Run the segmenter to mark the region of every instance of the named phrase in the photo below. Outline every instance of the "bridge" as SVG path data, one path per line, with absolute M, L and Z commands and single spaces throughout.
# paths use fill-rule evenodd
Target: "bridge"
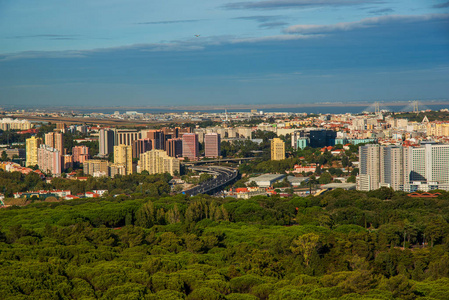
M 240 165 L 242 161 L 254 160 L 255 159 L 259 157 L 245 157 L 243 158 L 226 158 L 222 159 L 206 160 L 194 161 L 182 162 L 182 164 L 187 165 L 197 165 L 202 164 L 215 163 L 226 162 L 235 161 L 239 162 Z
M 194 166 L 189 168 L 195 171 L 208 173 L 214 176 L 214 178 L 210 180 L 204 182 L 188 190 L 182 191 L 182 193 L 187 194 L 194 196 L 200 194 L 213 194 L 218 191 L 223 187 L 233 182 L 238 176 L 238 171 L 235 169 L 224 167 L 217 166 L 197 167 Z

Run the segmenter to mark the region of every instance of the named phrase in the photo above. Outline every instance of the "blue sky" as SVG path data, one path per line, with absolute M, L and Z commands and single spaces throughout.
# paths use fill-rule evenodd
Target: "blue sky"
M 42 0 L 38 1 L 0 0 L 0 105 L 147 106 L 259 104 L 290 104 L 341 101 L 372 101 L 449 99 L 449 0 L 280 0 L 250 1 L 206 0 L 185 1 L 119 0 Z

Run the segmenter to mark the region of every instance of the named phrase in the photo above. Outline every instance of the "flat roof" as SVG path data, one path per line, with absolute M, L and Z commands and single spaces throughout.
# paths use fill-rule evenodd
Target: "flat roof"
M 250 177 L 250 181 L 269 181 L 278 180 L 283 178 L 287 175 L 283 174 L 264 174 L 257 177 L 251 178 Z
M 327 189 L 334 189 L 338 188 L 347 189 L 354 189 L 356 188 L 356 184 L 354 183 L 330 183 L 325 185 L 324 185 L 320 188 Z
M 306 177 L 302 177 L 288 176 L 287 179 L 289 182 L 294 183 L 300 183 L 304 181 L 306 181 L 310 178 Z

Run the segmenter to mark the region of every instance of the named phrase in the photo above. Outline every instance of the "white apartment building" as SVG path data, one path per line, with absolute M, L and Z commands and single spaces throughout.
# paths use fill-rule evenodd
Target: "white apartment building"
M 401 190 L 409 192 L 418 190 L 427 191 L 437 189 L 449 190 L 449 145 L 437 144 L 428 143 L 417 147 L 367 145 L 359 148 L 359 157 L 360 173 L 357 182 L 357 189 L 365 191 L 373 190 L 384 186 L 393 188 L 395 190 Z
M 30 121 L 23 119 L 1 118 L 3 119 L 0 119 L 0 129 L 5 131 L 8 130 L 27 130 L 32 128 L 32 125 Z

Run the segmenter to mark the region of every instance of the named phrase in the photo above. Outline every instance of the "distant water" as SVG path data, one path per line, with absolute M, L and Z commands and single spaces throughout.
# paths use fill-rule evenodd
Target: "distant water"
M 306 107 L 282 108 L 274 108 L 258 109 L 258 111 L 269 112 L 286 112 L 295 113 L 336 114 L 352 113 L 357 114 L 366 111 L 374 112 L 373 107 L 355 106 L 308 106 Z M 224 109 L 217 110 L 213 109 L 209 110 L 194 110 L 156 109 L 135 109 L 134 111 L 141 113 L 153 113 L 151 114 L 166 113 L 198 112 L 215 113 L 224 112 Z M 132 110 L 127 110 L 118 108 L 113 110 L 109 109 L 102 110 L 99 108 L 97 109 L 76 109 L 75 111 L 86 113 L 96 112 L 99 113 L 111 114 L 117 111 L 124 113 Z M 380 110 L 387 110 L 393 112 L 398 112 L 411 111 L 414 109 L 410 106 L 381 106 Z M 437 105 L 428 104 L 424 105 L 420 105 L 419 110 L 431 109 L 432 110 L 449 109 L 449 104 L 439 104 Z M 250 109 L 228 109 L 227 112 L 250 112 Z M 253 109 L 257 109 L 256 104 Z

